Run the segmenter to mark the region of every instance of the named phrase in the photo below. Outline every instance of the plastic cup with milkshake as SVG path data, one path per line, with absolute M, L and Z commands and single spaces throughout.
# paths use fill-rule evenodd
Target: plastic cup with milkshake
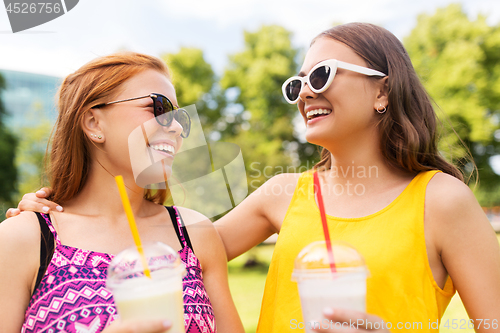
M 368 273 L 364 260 L 355 248 L 346 242 L 336 241 L 330 242 L 334 260 L 334 270 L 332 267 L 325 240 L 314 242 L 303 248 L 296 258 L 291 280 L 297 281 L 306 332 L 314 332 L 307 327 L 314 327 L 314 323 L 321 324 L 324 319 L 323 310 L 327 307 L 349 309 L 366 313 L 366 280 Z
M 172 326 L 168 333 L 185 333 L 184 318 L 182 279 L 186 270 L 177 252 L 165 244 L 158 242 L 151 244 L 145 244 L 142 249 L 148 264 L 150 276 L 145 275 L 142 258 L 136 247 L 131 247 L 121 252 L 114 257 L 108 269 L 107 286 L 112 292 L 120 319 L 124 322 L 137 319 L 166 319 L 172 322 Z

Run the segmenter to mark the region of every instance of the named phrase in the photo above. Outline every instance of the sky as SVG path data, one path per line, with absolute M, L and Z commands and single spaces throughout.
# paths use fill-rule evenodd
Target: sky
M 244 45 L 244 31 L 257 31 L 261 25 L 276 24 L 282 26 L 293 33 L 292 42 L 297 47 L 307 48 L 311 39 L 334 24 L 358 21 L 374 23 L 385 27 L 401 39 L 408 35 L 416 24 L 418 15 L 423 13 L 432 14 L 439 8 L 454 2 L 460 3 L 470 19 L 475 19 L 479 13 L 486 16 L 490 25 L 500 24 L 500 0 L 351 0 L 347 1 L 329 0 L 107 0 L 80 0 L 75 8 L 55 20 L 22 32 L 12 33 L 6 11 L 0 7 L 0 68 L 51 75 L 62 77 L 72 72 L 91 59 L 123 49 L 159 56 L 164 53 L 176 53 L 182 46 L 202 48 L 206 60 L 212 65 L 217 74 L 221 76 L 228 61 L 228 56 L 242 50 Z

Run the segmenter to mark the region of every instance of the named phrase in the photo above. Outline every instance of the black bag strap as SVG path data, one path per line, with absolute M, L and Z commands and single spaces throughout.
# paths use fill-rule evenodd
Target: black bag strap
M 165 207 L 168 211 L 177 236 L 179 240 L 181 245 L 183 248 L 187 246 L 194 252 L 189 236 L 181 215 L 180 214 L 180 213 L 177 214 L 178 210 L 174 209 L 173 206 L 165 206 Z M 177 217 L 178 215 L 180 222 L 180 226 L 177 221 Z M 180 230 L 182 231 L 182 235 L 181 236 Z
M 34 290 L 35 291 L 39 285 L 52 258 L 54 252 L 55 246 L 54 235 L 50 230 L 45 220 L 40 213 L 36 213 L 39 223 L 41 231 L 40 254 L 40 265 L 39 269 Z

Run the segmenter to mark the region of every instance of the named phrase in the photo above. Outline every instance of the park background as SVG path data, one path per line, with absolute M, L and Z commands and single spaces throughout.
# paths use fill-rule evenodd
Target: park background
M 336 24 L 358 21 L 371 22 L 387 28 L 403 41 L 418 73 L 436 104 L 437 113 L 442 122 L 440 148 L 443 155 L 458 165 L 471 179 L 469 185 L 494 224 L 500 211 L 500 64 L 500 2 L 496 0 L 430 1 L 385 0 L 377 1 L 281 1 L 241 0 L 186 1 L 83 0 L 70 12 L 41 26 L 15 34 L 11 32 L 6 13 L 0 8 L 0 100 L 4 101 L 0 106 L 0 214 L 18 202 L 23 193 L 40 188 L 46 144 L 55 119 L 54 96 L 60 79 L 95 57 L 122 50 L 143 52 L 162 57 L 171 69 L 180 106 L 196 103 L 207 141 L 234 142 L 241 147 L 246 166 L 250 192 L 277 173 L 305 171 L 318 161 L 318 149 L 304 141 L 302 123 L 295 106 L 286 104 L 281 95 L 281 82 L 297 73 L 311 39 L 320 32 Z M 265 278 L 273 248 L 273 243 L 261 245 L 229 263 L 230 283 L 233 295 L 247 332 L 255 332 Z M 14 85 L 9 85 L 9 77 L 24 76 L 54 82 L 43 97 L 31 96 L 29 88 L 13 91 Z M 452 321 L 468 318 L 457 295 L 450 304 L 444 319 L 449 319 L 449 329 L 442 326 L 442 332 L 452 331 Z M 11 98 L 24 101 L 24 110 L 9 107 Z

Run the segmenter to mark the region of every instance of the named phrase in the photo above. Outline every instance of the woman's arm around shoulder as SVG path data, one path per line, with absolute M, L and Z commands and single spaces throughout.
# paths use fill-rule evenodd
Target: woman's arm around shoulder
M 36 277 L 40 263 L 40 240 L 41 236 L 39 224 L 35 215 L 31 212 L 24 212 L 19 215 L 8 219 L 0 224 L 0 327 L 0 333 L 20 332 L 24 320 L 24 316 L 31 297 L 32 290 Z
M 210 220 L 201 214 L 195 211 L 186 208 L 178 207 L 179 212 L 183 218 L 195 253 L 200 261 L 203 272 L 203 282 L 213 307 L 216 321 L 217 329 L 218 333 L 243 333 L 244 329 L 231 296 L 228 283 L 227 259 L 223 244 L 218 233 Z
M 215 225 L 223 241 L 229 261 L 259 244 L 270 236 L 275 233 L 279 233 L 283 221 L 293 196 L 298 179 L 301 174 L 287 173 L 274 176 L 252 193 L 230 212 L 216 222 Z
M 474 320 L 477 332 L 500 332 L 500 246 L 495 233 L 487 217 L 477 201 L 469 187 L 459 180 L 447 174 L 438 173 L 430 181 L 427 188 L 425 217 L 426 229 L 428 226 L 436 250 L 461 297 L 470 318 Z

